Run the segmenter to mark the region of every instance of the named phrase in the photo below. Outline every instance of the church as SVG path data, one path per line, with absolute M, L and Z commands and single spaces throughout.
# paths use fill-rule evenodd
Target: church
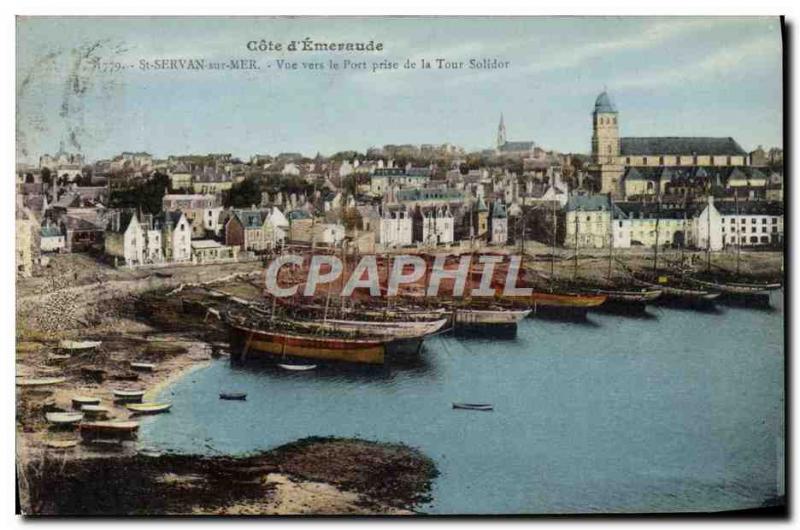
M 630 168 L 680 168 L 748 166 L 750 157 L 732 137 L 619 137 L 619 114 L 607 92 L 603 91 L 596 99 L 592 117 L 593 132 L 592 137 L 592 163 L 589 168 L 590 173 L 600 185 L 600 193 L 611 193 L 613 198 L 620 199 L 626 196 L 625 180 Z
M 504 121 L 503 115 L 501 114 L 497 132 L 496 149 L 495 154 L 499 156 L 521 156 L 525 157 L 533 155 L 535 147 L 534 141 L 507 141 L 506 128 Z

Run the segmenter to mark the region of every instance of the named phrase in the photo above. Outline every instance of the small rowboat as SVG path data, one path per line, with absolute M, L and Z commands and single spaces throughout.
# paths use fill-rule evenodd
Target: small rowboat
M 107 407 L 96 405 L 82 405 L 81 412 L 87 417 L 91 417 L 97 419 L 105 418 L 109 415 L 110 411 Z
M 39 378 L 19 379 L 15 382 L 17 386 L 28 387 L 32 387 L 52 385 L 64 383 L 67 379 L 63 377 L 51 377 L 49 378 Z
M 141 401 L 145 393 L 145 390 L 114 390 L 113 392 L 114 398 L 120 401 Z
M 93 349 L 98 347 L 103 343 L 100 341 L 80 341 L 62 340 L 59 345 L 61 349 L 68 350 L 84 350 Z
M 74 409 L 81 410 L 83 406 L 92 405 L 99 405 L 101 399 L 99 398 L 88 396 L 76 396 L 72 398 L 72 405 Z
M 151 363 L 137 362 L 130 362 L 129 365 L 132 370 L 147 371 L 154 371 L 156 368 L 156 364 Z
M 237 393 L 220 393 L 219 398 L 223 400 L 246 400 L 247 394 L 245 393 Z
M 83 414 L 75 412 L 76 413 L 64 412 L 50 412 L 45 415 L 48 422 L 57 425 L 68 425 L 75 424 L 79 422 L 83 419 Z
M 45 440 L 44 443 L 45 446 L 54 449 L 67 449 L 76 447 L 78 444 L 78 440 Z
M 67 354 L 49 354 L 47 357 L 47 361 L 50 362 L 56 362 L 65 361 L 71 358 L 71 356 Z
M 278 366 L 286 370 L 293 371 L 308 371 L 313 370 L 318 366 L 315 364 L 302 365 L 298 364 L 280 364 L 279 362 Z
M 452 406 L 453 409 L 465 410 L 488 411 L 493 411 L 493 404 L 477 403 L 453 403 Z
M 127 409 L 137 414 L 156 414 L 169 411 L 172 405 L 171 403 L 139 403 L 126 405 Z
M 170 278 L 174 275 L 172 273 L 166 272 L 157 271 L 156 273 L 155 271 L 155 276 L 162 278 Z

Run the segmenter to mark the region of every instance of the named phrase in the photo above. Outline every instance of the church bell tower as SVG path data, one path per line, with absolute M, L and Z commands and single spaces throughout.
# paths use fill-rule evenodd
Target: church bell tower
M 597 98 L 592 116 L 593 120 L 592 151 L 593 162 L 601 164 L 615 164 L 620 154 L 620 146 L 618 122 L 618 113 L 605 90 Z
M 507 141 L 506 134 L 506 128 L 504 122 L 503 114 L 501 112 L 500 121 L 498 126 L 497 135 L 497 147 L 498 149 L 504 145 Z

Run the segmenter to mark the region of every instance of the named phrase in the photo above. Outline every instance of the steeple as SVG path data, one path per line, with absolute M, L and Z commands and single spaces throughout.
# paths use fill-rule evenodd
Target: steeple
M 506 127 L 505 127 L 503 114 L 501 112 L 500 121 L 498 126 L 497 137 L 497 147 L 499 148 L 506 143 Z

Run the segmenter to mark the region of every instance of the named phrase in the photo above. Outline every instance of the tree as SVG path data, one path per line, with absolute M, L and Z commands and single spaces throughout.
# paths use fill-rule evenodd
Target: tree
M 159 213 L 162 209 L 163 197 L 169 185 L 169 177 L 165 174 L 158 172 L 154 172 L 148 180 L 131 188 L 116 190 L 112 191 L 110 198 L 110 206 L 113 208 L 124 208 L 141 209 L 144 213 L 155 214 Z
M 240 183 L 235 183 L 223 199 L 225 207 L 246 208 L 252 205 L 261 203 L 261 186 L 257 178 L 253 177 L 249 177 Z
M 47 185 L 51 185 L 52 183 L 52 174 L 51 170 L 47 167 L 43 167 L 41 170 L 41 174 L 42 182 L 46 184 Z

